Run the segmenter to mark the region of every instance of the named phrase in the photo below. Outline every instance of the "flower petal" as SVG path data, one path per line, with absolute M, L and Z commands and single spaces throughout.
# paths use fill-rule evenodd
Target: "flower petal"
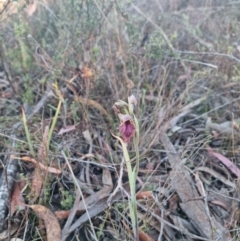
M 120 133 L 123 139 L 126 143 L 128 143 L 134 135 L 135 133 L 135 127 L 131 120 L 127 120 L 127 121 L 122 123 L 119 128 Z
M 129 102 L 130 103 L 134 105 L 137 105 L 137 101 L 135 96 L 133 95 L 132 95 L 128 98 Z
M 121 121 L 122 122 L 126 122 L 131 120 L 133 118 L 129 115 L 120 114 L 119 112 L 118 116 Z
M 115 102 L 115 105 L 118 107 L 122 107 L 127 106 L 129 105 L 125 102 L 121 100 L 117 100 L 119 101 Z

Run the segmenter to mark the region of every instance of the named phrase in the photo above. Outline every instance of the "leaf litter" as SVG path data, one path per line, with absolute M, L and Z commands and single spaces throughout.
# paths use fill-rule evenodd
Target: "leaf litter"
M 25 181 L 23 180 L 19 182 L 16 181 L 14 185 L 14 187 L 11 198 L 11 205 L 10 209 L 11 211 L 11 215 L 13 215 L 16 210 L 24 210 L 25 208 L 25 201 L 22 194 L 22 190 L 25 184 Z
M 208 19 L 210 15 L 216 20 L 207 21 L 198 26 L 199 31 L 205 28 L 212 33 L 211 40 L 218 39 L 228 35 L 234 43 L 233 35 L 225 33 L 214 27 L 214 21 L 219 22 L 236 7 L 235 2 L 230 6 L 219 5 L 220 17 L 215 11 L 215 6 L 191 1 L 184 7 L 179 3 L 155 5 L 158 1 L 150 1 L 148 12 L 140 1 L 121 12 L 121 5 L 103 7 L 104 18 L 100 15 L 96 34 L 94 29 L 87 33 L 89 26 L 77 38 L 76 42 L 81 44 L 84 53 L 78 53 L 78 46 L 70 46 L 67 52 L 62 53 L 62 46 L 55 50 L 67 60 L 55 61 L 54 49 L 47 44 L 44 48 L 39 46 L 33 54 L 38 64 L 31 74 L 41 87 L 31 86 L 38 102 L 34 103 L 33 112 L 26 115 L 26 122 L 33 138 L 37 156 L 31 156 L 27 147 L 20 147 L 17 151 L 21 165 L 21 173 L 30 180 L 23 190 L 16 181 L 11 198 L 11 215 L 16 215 L 15 206 L 22 208 L 25 201 L 43 221 L 48 240 L 98 240 L 129 240 L 132 232 L 127 201 L 130 192 L 121 148 L 112 137 L 110 133 L 117 133 L 117 124 L 111 109 L 112 104 L 119 99 L 127 97 L 125 93 L 134 93 L 139 101 L 137 113 L 140 123 L 140 164 L 138 176 L 136 197 L 138 206 L 139 240 L 230 240 L 239 238 L 239 201 L 240 197 L 239 172 L 239 119 L 238 106 L 240 89 L 234 68 L 238 63 L 237 53 L 228 54 L 234 47 L 226 45 L 227 50 L 216 43 L 208 43 L 210 39 L 200 39 L 196 32 L 188 30 L 197 19 Z M 141 47 L 126 48 L 135 37 L 121 25 L 133 20 L 134 16 L 144 18 L 138 33 L 143 33 Z M 52 91 L 52 80 L 48 81 L 49 76 L 58 83 L 63 100 L 57 120 L 56 127 L 49 138 L 48 122 L 54 115 L 58 103 L 57 96 L 46 94 Z M 33 238 L 36 223 L 30 214 L 28 220 L 21 228 L 13 222 L 8 228 L 12 237 L 18 228 L 18 237 L 24 239 L 26 232 Z M 15 115 L 19 114 L 2 93 L 1 98 L 1 116 Z M 25 9 L 29 18 L 33 17 L 29 25 L 41 18 L 44 11 L 35 3 Z M 76 53 L 77 63 L 83 54 L 84 64 L 77 67 L 68 66 Z M 207 48 L 214 45 L 221 53 L 200 52 L 199 45 Z M 160 27 L 154 16 L 158 8 L 164 9 Z M 117 43 L 112 46 L 109 28 L 117 33 Z M 130 138 L 128 146 L 133 164 L 136 160 Z M 55 7 L 49 3 L 45 4 L 54 17 Z M 60 205 L 63 198 L 70 202 L 70 207 Z M 166 22 L 169 16 L 178 17 L 178 21 Z M 106 31 L 97 37 L 103 23 Z M 120 16 L 121 20 L 116 27 L 113 20 Z M 22 44 L 22 37 L 13 42 Z M 49 38 L 54 31 L 50 30 L 46 33 Z M 69 26 L 69 34 L 76 31 Z M 235 26 L 225 26 L 227 31 Z M 8 108 L 2 108 L 5 103 L 9 103 Z M 125 10 L 132 13 L 125 17 Z M 28 199 L 29 189 L 33 197 Z M 62 195 L 60 190 L 65 190 L 66 196 Z M 22 141 L 22 132 L 17 139 Z M 44 193 L 46 200 L 39 198 Z M 108 46 L 103 48 L 100 44 L 104 43 Z M 219 72 L 212 72 L 217 66 Z M 45 235 L 39 231 L 38 237 Z M 221 8 L 229 10 L 223 13 Z M 22 212 L 28 214 L 26 210 L 18 210 Z M 158 38 L 158 45 L 153 41 Z M 186 14 L 184 19 L 181 10 Z M 84 14 L 84 6 L 80 15 Z M 38 39 L 38 43 L 46 43 Z M 159 56 L 150 57 L 154 53 Z M 53 29 L 59 29 L 57 24 Z M 29 83 L 24 83 L 24 89 Z

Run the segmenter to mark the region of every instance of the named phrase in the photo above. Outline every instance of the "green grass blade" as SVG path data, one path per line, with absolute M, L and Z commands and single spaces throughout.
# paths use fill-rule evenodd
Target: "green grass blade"
M 49 150 L 49 148 L 53 132 L 57 121 L 58 117 L 61 107 L 62 102 L 62 98 L 60 98 L 56 111 L 55 115 L 52 122 L 49 132 L 47 144 L 47 150 Z
M 29 130 L 27 124 L 26 116 L 23 107 L 22 110 L 22 115 L 24 127 L 27 140 L 31 155 L 33 156 L 31 157 L 35 157 L 35 154 L 33 146 L 31 139 Z

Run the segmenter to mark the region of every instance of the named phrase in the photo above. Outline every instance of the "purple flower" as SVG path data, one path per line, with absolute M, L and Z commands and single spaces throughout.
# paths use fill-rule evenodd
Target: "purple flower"
M 129 99 L 129 103 L 130 103 L 136 106 L 137 105 L 137 101 L 135 96 L 133 95 L 132 95 L 127 99 Z
M 121 121 L 121 124 L 119 128 L 120 133 L 124 141 L 124 142 L 128 143 L 134 135 L 135 133 L 135 126 L 132 120 L 132 117 L 129 115 L 124 115 L 120 114 L 118 115 Z

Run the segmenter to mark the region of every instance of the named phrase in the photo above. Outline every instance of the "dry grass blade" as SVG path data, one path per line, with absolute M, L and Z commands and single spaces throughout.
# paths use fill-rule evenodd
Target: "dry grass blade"
M 34 210 L 38 217 L 44 220 L 45 228 L 46 226 L 47 236 L 48 240 L 55 241 L 60 241 L 61 239 L 61 229 L 57 219 L 53 213 L 48 209 L 45 207 L 41 205 L 30 205 L 29 207 Z
M 47 149 L 49 130 L 49 126 L 46 126 L 44 131 L 42 141 L 40 147 L 38 151 L 37 157 L 39 162 L 43 163 L 43 165 L 46 161 L 47 155 Z
M 36 166 L 36 167 L 33 173 L 32 172 L 32 177 L 31 190 L 29 195 L 30 199 L 29 203 L 33 205 L 38 198 L 40 196 L 43 185 L 43 178 L 41 170 Z
M 75 125 L 71 125 L 69 126 L 65 126 L 60 129 L 58 133 L 58 135 L 63 135 L 61 134 L 67 133 L 71 131 L 73 131 L 77 128 L 76 127 Z
M 61 106 L 63 101 L 63 99 L 60 93 L 59 94 L 58 86 L 55 84 L 54 86 L 56 91 L 58 94 L 60 99 L 59 100 L 55 115 L 52 122 L 48 135 L 47 147 L 47 151 L 49 151 L 51 139 L 53 134 L 54 128 L 55 128 L 59 113 L 60 113 Z
M 31 139 L 29 130 L 27 125 L 27 121 L 24 109 L 22 107 L 22 114 L 24 127 L 26 136 L 30 150 L 31 155 L 34 157 L 35 157 L 35 153 Z

